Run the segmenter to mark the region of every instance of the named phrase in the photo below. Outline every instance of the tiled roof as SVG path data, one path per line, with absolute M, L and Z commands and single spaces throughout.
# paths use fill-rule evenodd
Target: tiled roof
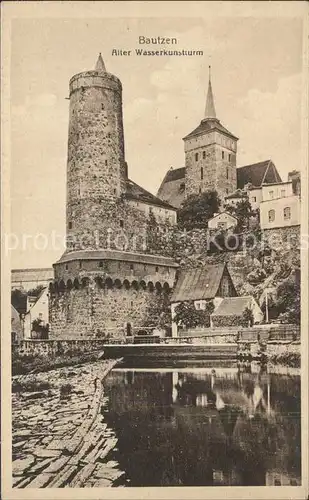
M 237 221 L 238 219 L 238 218 L 227 211 L 224 211 L 220 212 L 216 214 L 210 219 L 209 220 L 208 222 L 222 215 L 222 214 L 226 214 L 231 218 Z
M 17 310 L 19 314 L 26 314 L 27 310 L 27 295 L 25 294 L 21 294 L 17 295 L 14 295 L 12 298 L 11 305 Z
M 241 315 L 246 308 L 250 306 L 252 300 L 252 296 L 247 296 L 243 297 L 228 297 L 224 298 L 217 308 L 212 314 L 212 316 L 220 316 Z
M 185 198 L 185 168 L 183 167 L 173 170 L 169 170 L 165 176 L 158 191 L 157 196 L 161 199 L 169 203 L 178 209 L 183 202 Z
M 222 125 L 218 119 L 212 118 L 208 118 L 210 119 L 205 119 L 201 121 L 199 125 L 193 131 L 183 138 L 184 140 L 193 136 L 199 135 L 212 130 L 217 130 L 237 140 L 239 139 L 230 132 Z
M 225 197 L 225 200 L 230 199 L 239 198 L 241 199 L 247 197 L 247 193 L 239 189 L 233 193 Z
M 140 262 L 148 264 L 160 265 L 164 265 L 170 267 L 178 267 L 178 263 L 177 265 L 172 258 L 155 255 L 147 254 L 142 254 L 130 252 L 126 252 L 113 250 L 90 250 L 86 251 L 82 250 L 80 251 L 74 251 L 63 254 L 56 264 L 67 262 L 74 260 L 113 260 L 131 262 Z
M 138 185 L 132 180 L 128 179 L 126 186 L 126 196 L 128 199 L 132 199 L 140 201 L 154 205 L 166 208 L 166 209 L 175 210 L 175 208 L 168 203 L 157 197 Z
M 281 178 L 275 166 L 271 160 L 268 160 L 252 164 L 237 168 L 237 187 L 242 189 L 245 185 L 249 183 L 256 187 L 260 187 L 263 181 L 265 183 L 278 182 L 282 182 Z
M 212 299 L 216 296 L 224 270 L 226 265 L 224 264 L 208 265 L 202 268 L 191 270 L 182 271 L 176 285 L 172 295 L 171 302 L 179 302 L 193 300 L 203 300 Z
M 185 178 L 185 167 L 179 167 L 181 168 L 174 169 L 170 169 L 165 176 L 163 182 L 169 182 Z

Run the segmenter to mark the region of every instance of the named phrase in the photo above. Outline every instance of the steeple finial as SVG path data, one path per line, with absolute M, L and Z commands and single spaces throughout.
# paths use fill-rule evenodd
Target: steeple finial
M 96 71 L 101 72 L 106 72 L 105 64 L 104 63 L 101 53 L 99 53 L 99 55 L 95 68 Z
M 205 119 L 212 118 L 216 118 L 216 114 L 213 95 L 211 81 L 211 67 L 209 64 L 209 76 L 208 89 L 206 102 L 205 113 Z

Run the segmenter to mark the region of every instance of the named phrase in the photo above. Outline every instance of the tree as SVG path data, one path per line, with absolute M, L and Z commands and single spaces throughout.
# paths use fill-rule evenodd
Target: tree
M 214 308 L 213 302 L 206 303 L 205 309 L 196 309 L 193 301 L 189 301 L 187 302 L 183 302 L 177 305 L 175 308 L 174 322 L 178 325 L 184 326 L 186 328 L 194 328 L 200 326 L 204 326 L 209 327 L 210 323 L 210 314 L 213 312 Z
M 240 200 L 236 205 L 228 205 L 225 207 L 227 211 L 233 215 L 238 219 L 238 223 L 236 228 L 236 232 L 243 232 L 249 228 L 249 222 L 250 218 L 256 213 L 252 209 L 249 199 L 245 198 Z
M 289 279 L 284 281 L 278 286 L 277 290 L 277 294 L 276 307 L 279 314 L 279 318 L 288 323 L 300 324 L 300 309 L 301 305 L 300 288 L 300 283 L 293 279 Z
M 39 296 L 44 288 L 45 288 L 44 285 L 38 285 L 36 288 L 30 289 L 27 293 L 28 296 L 36 297 L 40 297 Z
M 188 230 L 196 228 L 207 228 L 208 220 L 213 217 L 213 215 L 219 211 L 220 201 L 217 191 L 213 190 L 208 190 L 198 195 L 192 195 L 187 198 L 181 206 L 177 213 L 178 221 L 178 225 L 182 228 L 188 229 Z
M 241 324 L 244 326 L 252 326 L 254 322 L 254 319 L 252 311 L 250 308 L 246 307 L 243 312 L 242 315 L 241 320 Z

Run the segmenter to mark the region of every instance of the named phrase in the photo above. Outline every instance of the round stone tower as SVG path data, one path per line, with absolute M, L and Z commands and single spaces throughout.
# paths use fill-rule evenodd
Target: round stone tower
M 90 234 L 96 231 L 106 231 L 113 218 L 114 210 L 110 208 L 115 205 L 125 191 L 127 175 L 125 162 L 122 105 L 122 84 L 117 77 L 107 72 L 102 57 L 100 53 L 95 70 L 79 73 L 71 78 L 69 86 L 70 105 L 68 147 L 67 176 L 67 250 L 82 247 L 92 246 Z

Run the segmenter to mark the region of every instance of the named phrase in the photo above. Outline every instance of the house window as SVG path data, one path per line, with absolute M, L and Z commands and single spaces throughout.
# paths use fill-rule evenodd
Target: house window
M 72 229 L 73 224 L 72 224 L 71 220 L 68 224 L 68 228 L 71 229 Z
M 256 202 L 256 198 L 254 195 L 252 198 L 252 202 Z
M 157 265 L 155 269 L 156 273 L 160 272 L 159 271 L 159 267 Z
M 228 196 L 229 192 L 229 189 L 227 187 L 226 189 L 226 193 Z
M 82 261 L 79 261 L 79 268 L 82 268 Z
M 195 153 L 195 161 L 198 161 L 198 153 Z
M 283 212 L 284 214 L 284 220 L 289 220 L 291 217 L 291 208 L 289 207 L 285 207 Z
M 270 222 L 274 222 L 275 220 L 275 210 L 271 209 L 273 210 L 269 210 L 268 215 L 268 221 Z
M 229 162 L 231 162 L 231 159 L 232 155 L 230 154 L 229 153 L 228 158 Z
M 130 264 L 130 270 L 133 271 L 134 269 L 134 265 L 132 264 Z
M 106 167 L 108 163 L 106 159 L 105 162 Z
M 286 191 L 285 190 L 281 190 L 281 197 L 285 197 L 286 195 Z
M 201 167 L 201 180 L 203 180 L 203 167 Z
M 226 229 L 227 225 L 227 223 L 225 222 L 218 222 L 218 223 L 217 227 L 221 229 Z
M 66 264 L 65 267 L 66 270 L 68 270 L 68 264 Z
M 226 179 L 230 178 L 229 177 L 229 171 L 227 166 L 226 168 Z
M 123 228 L 124 226 L 124 221 L 122 220 L 120 220 L 120 227 Z
M 200 304 L 201 303 L 197 302 L 195 303 L 195 307 L 197 310 L 200 309 Z
M 101 267 L 102 269 L 103 265 L 103 261 L 99 261 L 99 267 Z
M 269 191 L 269 196 L 272 200 L 274 197 L 274 191 Z
M 222 159 L 224 159 L 224 151 L 222 151 Z
M 206 157 L 206 151 L 203 151 L 203 159 L 207 158 Z

